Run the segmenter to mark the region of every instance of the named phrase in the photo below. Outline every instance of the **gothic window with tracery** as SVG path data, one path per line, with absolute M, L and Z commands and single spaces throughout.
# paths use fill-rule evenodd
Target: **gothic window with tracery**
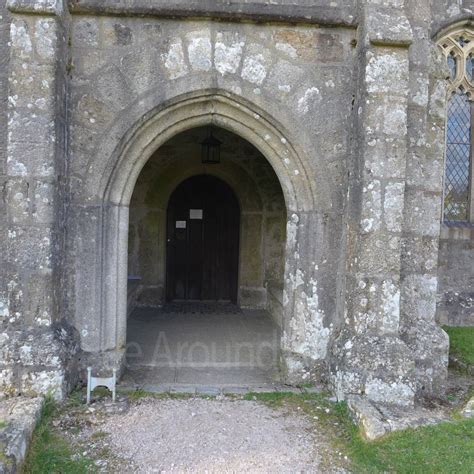
M 447 112 L 446 135 L 446 146 L 444 188 L 444 207 L 443 218 L 446 223 L 465 223 L 474 222 L 473 183 L 473 132 L 472 128 L 474 108 L 474 33 L 464 29 L 458 29 L 441 38 L 439 43 L 445 54 L 450 74 L 449 81 L 449 96 Z

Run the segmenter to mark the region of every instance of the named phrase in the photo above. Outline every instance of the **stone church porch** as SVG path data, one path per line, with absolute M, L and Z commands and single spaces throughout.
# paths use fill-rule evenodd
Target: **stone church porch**
M 307 6 L 311 14 L 296 25 L 293 8 L 271 23 L 264 7 L 231 17 L 220 14 L 196 20 L 192 10 L 171 18 L 157 4 L 145 13 L 134 1 L 104 9 L 103 0 L 39 2 L 32 0 L 10 0 L 2 8 L 0 35 L 4 45 L 0 94 L 6 104 L 2 129 L 4 197 L 0 211 L 1 271 L 0 311 L 3 345 L 0 392 L 10 396 L 53 392 L 58 400 L 66 396 L 91 365 L 96 370 L 122 370 L 127 339 L 127 275 L 141 277 L 138 303 L 155 307 L 176 299 L 211 299 L 205 290 L 222 284 L 215 257 L 210 272 L 195 272 L 200 256 L 231 243 L 225 285 L 214 299 L 232 301 L 242 307 L 267 310 L 281 328 L 281 359 L 286 383 L 326 382 L 340 401 L 359 395 L 372 402 L 413 406 L 417 398 L 444 394 L 448 360 L 448 338 L 435 320 L 439 278 L 438 255 L 442 214 L 446 118 L 446 61 L 432 34 L 448 35 L 444 2 L 394 2 L 389 8 L 367 0 L 331 7 Z M 203 160 L 202 145 L 211 135 L 222 143 L 220 163 Z M 210 229 L 198 253 L 180 251 L 181 246 L 192 249 L 200 227 Z M 198 202 L 191 201 L 187 181 L 196 179 Z M 213 179 L 216 194 L 202 193 Z M 222 211 L 227 202 L 232 220 L 212 218 L 230 215 Z M 205 213 L 208 202 L 220 204 Z

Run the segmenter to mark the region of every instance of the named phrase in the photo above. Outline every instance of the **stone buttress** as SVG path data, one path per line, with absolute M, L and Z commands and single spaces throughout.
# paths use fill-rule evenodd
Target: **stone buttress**
M 6 303 L 1 313 L 2 334 L 1 382 L 1 390 L 10 395 L 33 395 L 53 392 L 58 399 L 66 394 L 69 361 L 76 348 L 70 328 L 60 322 L 60 282 L 62 238 L 61 229 L 66 201 L 62 188 L 66 171 L 67 123 L 66 100 L 67 39 L 64 28 L 65 17 L 60 1 L 33 2 L 12 0 L 8 3 L 11 18 L 10 31 L 10 54 L 8 84 L 8 125 L 6 179 L 3 192 L 7 208 L 7 282 Z

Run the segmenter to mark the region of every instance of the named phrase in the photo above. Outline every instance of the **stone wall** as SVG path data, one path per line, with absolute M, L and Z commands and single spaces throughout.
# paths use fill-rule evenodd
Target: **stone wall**
M 6 0 L 0 1 L 0 179 L 2 194 L 2 199 L 0 199 L 0 313 L 0 320 L 2 327 L 2 332 L 0 336 L 0 349 L 4 347 L 8 344 L 8 340 L 4 334 L 5 320 L 9 313 L 8 276 L 7 270 L 9 266 L 7 256 L 8 227 L 7 222 L 7 203 L 3 197 L 7 181 L 7 124 L 8 90 L 8 76 L 9 54 L 8 46 L 9 36 L 9 20 L 7 8 L 5 8 Z M 5 391 L 12 381 L 13 376 L 12 372 L 4 366 L 0 368 L 0 393 Z
M 472 2 L 447 1 L 359 0 L 282 1 L 274 2 L 220 1 L 116 2 L 112 0 L 9 0 L 10 20 L 3 14 L 0 35 L 10 35 L 10 51 L 2 40 L 0 96 L 4 105 L 8 94 L 8 123 L 0 122 L 0 172 L 3 195 L 0 210 L 2 265 L 0 295 L 3 392 L 36 394 L 51 388 L 60 397 L 74 378 L 77 350 L 82 364 L 121 364 L 126 337 L 129 207 L 140 172 L 159 147 L 183 131 L 212 124 L 242 137 L 260 151 L 278 179 L 286 207 L 286 239 L 281 311 L 283 366 L 288 383 L 316 379 L 329 381 L 339 398 L 361 394 L 375 401 L 412 405 L 416 394 L 442 393 L 447 363 L 447 337 L 434 322 L 438 278 L 436 269 L 442 188 L 445 98 L 444 68 L 431 36 L 448 21 L 471 15 Z M 451 272 L 453 249 L 461 245 L 442 242 L 441 268 Z M 442 276 L 442 288 L 451 286 L 452 277 Z
M 390 2 L 385 7 L 374 1 L 360 2 L 360 25 L 358 40 L 359 67 L 358 88 L 355 104 L 357 112 L 354 116 L 354 131 L 355 137 L 347 209 L 348 247 L 346 297 L 346 323 L 334 346 L 334 357 L 331 361 L 331 381 L 340 398 L 349 393 L 364 394 L 373 400 L 411 405 L 415 393 L 414 361 L 411 351 L 401 339 L 402 314 L 401 309 L 401 241 L 404 229 L 405 187 L 407 179 L 406 161 L 408 152 L 407 143 L 410 59 L 408 51 L 414 37 L 402 2 Z
M 165 2 L 150 2 L 146 0 L 136 0 L 126 3 L 118 3 L 113 0 L 75 0 L 69 2 L 71 12 L 83 14 L 147 16 L 159 16 L 163 18 L 209 18 L 224 19 L 233 21 L 250 20 L 254 22 L 272 21 L 310 24 L 356 26 L 357 0 L 274 0 L 270 4 L 263 0 L 246 0 L 242 1 L 236 0 L 229 1 L 223 0 L 169 0 Z
M 439 282 L 437 316 L 438 324 L 453 326 L 474 326 L 474 230 L 470 228 L 451 227 L 443 226 L 441 234 L 438 268 Z
M 2 188 L 2 197 L 5 189 L 7 170 L 7 131 L 8 87 L 9 49 L 8 50 L 9 35 L 10 37 L 8 10 L 5 8 L 6 0 L 1 0 L 0 5 L 0 181 Z M 8 264 L 6 259 L 7 251 L 6 247 L 8 231 L 7 222 L 7 209 L 5 200 L 3 197 L 0 201 L 0 267 L 2 270 L 0 273 L 0 317 L 5 317 L 8 309 L 7 278 L 7 274 L 6 269 Z
M 10 25 L 2 26 L 1 35 L 10 34 L 7 42 L 2 41 L 2 81 L 2 96 L 7 86 L 7 110 L 8 114 L 6 139 L 1 144 L 2 158 L 6 150 L 6 161 L 2 159 L 2 210 L 1 229 L 4 233 L 2 256 L 2 277 L 0 322 L 2 327 L 0 367 L 2 391 L 12 395 L 20 394 L 35 395 L 51 391 L 59 399 L 67 392 L 74 378 L 74 357 L 77 347 L 74 329 L 66 322 L 62 310 L 62 281 L 65 235 L 65 210 L 68 200 L 65 187 L 67 171 L 67 36 L 65 32 L 68 20 L 59 2 L 44 5 L 48 12 L 47 16 L 29 15 L 28 7 L 16 9 L 18 2 L 11 2 Z
M 323 366 L 332 328 L 341 320 L 336 301 L 341 278 L 337 270 L 343 263 L 341 221 L 347 175 L 347 156 L 353 88 L 354 30 L 348 27 L 332 29 L 309 26 L 261 25 L 203 21 L 182 21 L 152 17 L 81 16 L 73 17 L 71 41 L 72 65 L 70 114 L 71 126 L 70 146 L 73 182 L 73 223 L 69 270 L 79 291 L 70 291 L 70 313 L 82 335 L 82 348 L 91 353 L 105 336 L 112 338 L 102 347 L 120 349 L 125 333 L 124 323 L 116 326 L 116 315 L 110 315 L 110 331 L 101 326 L 99 309 L 113 306 L 99 302 L 103 296 L 97 284 L 103 272 L 96 264 L 100 256 L 86 249 L 118 248 L 109 240 L 100 244 L 104 232 L 96 228 L 97 222 L 105 222 L 101 215 L 104 197 L 112 212 L 128 212 L 127 194 L 133 190 L 134 178 L 108 198 L 106 186 L 120 165 L 116 151 L 127 147 L 119 142 L 135 135 L 134 128 L 146 123 L 146 117 L 167 109 L 179 108 L 179 103 L 212 94 L 236 106 L 220 118 L 215 105 L 210 104 L 207 115 L 196 104 L 192 123 L 205 120 L 241 135 L 256 146 L 271 163 L 280 181 L 286 200 L 290 240 L 286 252 L 285 302 L 289 316 L 284 324 L 284 348 L 295 360 L 291 370 L 304 370 L 316 361 Z M 179 124 L 188 118 L 175 111 L 169 118 Z M 240 125 L 231 122 L 250 107 L 250 112 Z M 277 126 L 277 135 L 266 130 L 266 121 Z M 121 162 L 135 166 L 129 153 Z M 122 172 L 123 181 L 135 168 Z M 149 145 L 139 159 L 146 160 Z M 155 141 L 165 135 L 156 133 Z
M 431 20 L 431 1 L 408 2 L 407 7 L 414 38 L 410 50 L 410 63 L 408 109 L 408 144 L 406 164 L 407 181 L 405 188 L 404 230 L 402 238 L 401 295 L 401 330 L 402 338 L 414 355 L 417 394 L 429 394 L 442 392 L 447 374 L 448 337 L 437 325 L 435 320 L 437 277 L 436 265 L 443 194 L 445 113 L 446 109 L 446 66 L 443 56 L 431 40 L 429 35 Z
M 457 21 L 471 17 L 474 12 L 474 4 L 473 0 L 438 0 L 431 3 L 431 27 L 430 34 L 435 35 L 442 29 Z

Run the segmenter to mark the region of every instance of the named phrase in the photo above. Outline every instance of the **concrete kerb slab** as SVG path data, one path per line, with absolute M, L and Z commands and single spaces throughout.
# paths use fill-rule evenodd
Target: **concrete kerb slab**
M 466 418 L 474 418 L 474 397 L 471 397 L 471 398 L 466 404 L 462 410 L 461 413 L 462 416 Z
M 40 418 L 44 400 L 42 397 L 32 398 L 18 397 L 0 400 L 0 474 L 7 473 L 14 473 L 19 470 L 25 459 L 33 432 Z
M 279 384 L 237 385 L 210 385 L 188 384 L 146 384 L 142 385 L 134 384 L 122 384 L 118 386 L 118 390 L 122 393 L 126 394 L 135 391 L 141 391 L 153 394 L 179 394 L 202 395 L 214 396 L 227 395 L 244 395 L 250 393 L 272 393 L 276 392 L 285 393 L 315 393 L 321 391 L 316 388 L 303 388 Z

